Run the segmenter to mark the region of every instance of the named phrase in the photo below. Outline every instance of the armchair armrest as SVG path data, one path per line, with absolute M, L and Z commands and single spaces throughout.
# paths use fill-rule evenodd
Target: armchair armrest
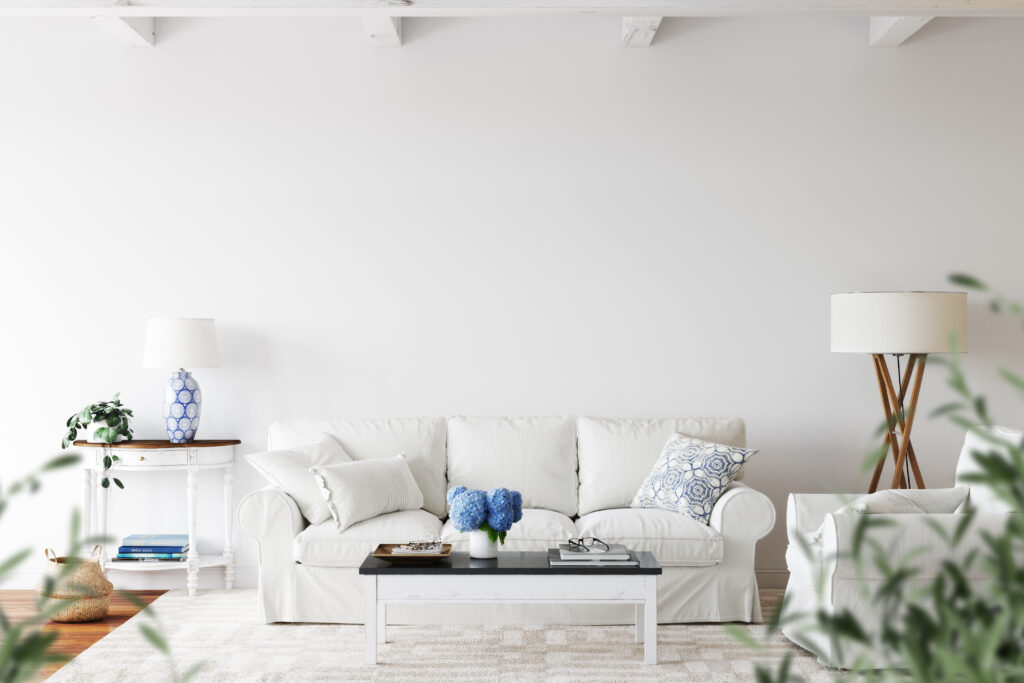
M 963 514 L 870 514 L 873 521 L 880 520 L 886 522 L 886 526 L 871 526 L 865 536 L 880 547 L 889 559 L 908 558 L 907 566 L 915 570 L 918 578 L 931 578 L 938 575 L 944 562 L 949 561 L 964 569 L 969 554 L 984 551 L 987 547 L 983 537 L 985 533 L 999 535 L 1003 533 L 1009 518 L 1008 514 L 977 514 L 956 546 L 949 540 L 965 518 Z M 835 558 L 833 576 L 837 578 L 870 579 L 884 579 L 882 571 L 871 561 L 875 552 L 872 546 L 866 544 L 861 547 L 866 560 L 860 568 L 850 555 L 853 548 L 854 536 L 862 514 L 831 514 L 826 516 L 822 550 L 825 557 Z M 989 577 L 979 561 L 975 561 L 965 574 L 968 579 Z
M 743 484 L 733 482 L 719 498 L 712 510 L 709 525 L 724 537 L 740 537 L 756 541 L 769 533 L 774 526 L 776 514 L 774 506 L 767 496 Z

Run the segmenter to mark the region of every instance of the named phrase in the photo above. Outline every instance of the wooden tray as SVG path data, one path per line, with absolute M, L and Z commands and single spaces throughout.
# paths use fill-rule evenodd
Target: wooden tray
M 452 544 L 448 543 L 443 543 L 441 553 L 421 554 L 392 554 L 392 550 L 397 547 L 405 544 L 379 544 L 371 556 L 391 562 L 400 562 L 427 563 L 441 560 L 450 557 L 452 550 Z

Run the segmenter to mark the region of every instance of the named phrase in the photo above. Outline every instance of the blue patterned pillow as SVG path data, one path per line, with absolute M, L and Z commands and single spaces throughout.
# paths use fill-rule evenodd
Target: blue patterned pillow
M 630 504 L 631 508 L 655 508 L 678 512 L 708 525 L 712 509 L 720 496 L 738 474 L 750 457 L 757 453 L 757 449 L 745 449 L 705 441 L 676 433 L 669 439 L 652 470 Z

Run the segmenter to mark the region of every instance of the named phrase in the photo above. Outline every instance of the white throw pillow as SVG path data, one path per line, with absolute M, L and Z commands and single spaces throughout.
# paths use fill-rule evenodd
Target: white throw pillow
M 246 455 L 245 459 L 271 483 L 277 485 L 294 499 L 304 517 L 312 524 L 317 524 L 325 521 L 331 517 L 330 511 L 315 481 L 309 474 L 310 467 L 352 462 L 352 459 L 335 438 L 325 433 L 312 443 L 291 449 L 271 451 Z
M 890 489 L 864 495 L 857 498 L 836 510 L 833 514 L 949 514 L 954 512 L 966 501 L 969 491 L 967 486 L 943 489 Z M 825 521 L 810 537 L 812 542 L 819 542 L 823 536 Z
M 400 454 L 390 458 L 361 461 L 309 468 L 320 488 L 340 533 L 353 524 L 387 513 L 421 508 L 424 503 L 423 495 L 414 478 L 404 455 Z
M 701 440 L 676 433 L 670 437 L 649 475 L 630 504 L 634 508 L 657 508 L 677 512 L 708 525 L 714 505 L 750 457 L 757 453 L 757 449 L 745 449 Z

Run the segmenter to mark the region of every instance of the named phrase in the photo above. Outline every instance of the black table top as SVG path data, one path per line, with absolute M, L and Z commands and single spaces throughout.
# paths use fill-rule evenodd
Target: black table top
M 408 561 L 391 562 L 368 555 L 359 568 L 359 574 L 368 575 L 568 575 L 659 575 L 663 572 L 661 566 L 650 552 L 640 551 L 635 553 L 640 564 L 636 567 L 615 566 L 605 567 L 563 566 L 549 566 L 547 551 L 527 552 L 499 551 L 497 559 L 485 560 L 470 558 L 468 552 L 453 552 L 449 558 L 433 562 L 416 563 Z

